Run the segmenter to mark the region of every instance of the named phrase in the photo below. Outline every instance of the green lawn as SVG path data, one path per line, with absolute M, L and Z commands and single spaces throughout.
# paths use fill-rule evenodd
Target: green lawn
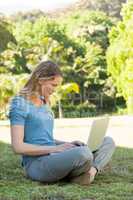
M 112 168 L 111 170 L 106 170 L 97 176 L 94 182 L 91 186 L 84 186 L 86 187 L 76 185 L 61 183 L 50 185 L 46 185 L 29 180 L 24 177 L 23 171 L 20 165 L 20 157 L 15 155 L 12 151 L 10 145 L 5 144 L 0 142 L 0 200 L 133 200 L 133 149 L 119 148 L 118 147 L 116 151 L 111 162 Z

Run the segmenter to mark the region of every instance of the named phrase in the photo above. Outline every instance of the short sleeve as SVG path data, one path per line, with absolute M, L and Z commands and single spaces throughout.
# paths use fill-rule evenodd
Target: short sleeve
M 27 117 L 28 116 L 28 112 L 29 108 L 27 102 L 26 104 L 26 100 L 23 97 L 17 96 L 13 98 L 10 104 L 9 114 L 10 124 L 13 125 L 24 125 Z

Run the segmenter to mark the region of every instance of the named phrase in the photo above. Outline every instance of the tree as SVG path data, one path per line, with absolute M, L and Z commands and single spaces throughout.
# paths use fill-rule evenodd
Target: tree
M 0 18 L 0 53 L 6 49 L 9 42 L 12 41 L 14 43 L 16 43 L 16 40 L 11 31 L 11 26 L 10 22 L 9 22 L 5 19 L 1 17 Z
M 81 10 L 82 9 L 86 9 L 93 10 L 102 11 L 108 15 L 111 16 L 120 18 L 120 12 L 122 4 L 126 2 L 126 0 L 79 0 L 76 7 Z
M 95 91 L 95 92 L 100 94 L 102 91 L 104 94 L 106 82 L 108 82 L 107 68 L 106 63 L 106 58 L 105 53 L 107 48 L 109 44 L 108 36 L 108 32 L 111 28 L 113 26 L 113 22 L 105 13 L 92 11 L 84 10 L 84 12 L 80 11 L 75 12 L 63 20 L 63 23 L 66 24 L 66 29 L 69 36 L 73 38 L 73 40 L 76 40 L 83 48 L 83 54 L 77 55 L 77 53 L 74 57 L 74 60 L 73 65 L 71 68 L 68 66 L 63 69 L 65 71 L 64 75 L 66 80 L 72 81 L 72 78 L 77 82 L 80 88 L 80 90 L 82 98 L 82 103 L 86 100 L 84 97 L 87 92 L 89 93 Z
M 112 77 L 117 88 L 119 93 L 125 98 L 127 105 L 128 113 L 132 113 L 133 115 L 133 30 L 133 2 L 129 0 L 128 3 L 123 6 L 122 13 L 123 20 L 120 22 L 118 22 L 117 26 L 112 28 L 112 29 L 109 35 L 110 39 L 110 46 L 108 49 L 107 54 L 107 58 L 108 70 Z
M 46 18 L 42 17 L 33 22 L 27 20 L 16 22 L 14 25 L 13 33 L 17 41 L 17 44 L 15 45 L 12 43 L 9 44 L 7 49 L 2 53 L 1 58 L 3 64 L 9 72 L 11 72 L 14 74 L 29 73 L 40 60 L 51 59 L 57 63 L 62 65 L 62 66 L 69 63 L 70 64 L 73 62 L 75 53 L 77 55 L 83 54 L 82 50 L 83 48 L 78 44 L 67 36 L 64 26 L 58 25 L 60 24 L 54 21 L 56 20 L 50 20 Z
M 58 106 L 59 118 L 62 118 L 63 116 L 63 112 L 62 108 L 61 101 L 62 100 L 67 97 L 67 95 L 71 93 L 71 92 L 78 93 L 79 93 L 79 86 L 75 83 L 66 83 L 59 87 L 58 88 L 54 93 L 51 98 L 51 101 L 52 105 L 56 105 L 54 104 L 58 103 Z

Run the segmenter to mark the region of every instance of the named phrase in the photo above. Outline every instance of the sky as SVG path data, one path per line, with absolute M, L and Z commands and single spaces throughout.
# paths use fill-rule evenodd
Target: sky
M 62 8 L 72 4 L 78 1 L 76 0 L 0 0 L 0 13 L 8 14 L 12 14 L 19 11 L 24 11 L 35 10 L 39 9 L 43 11 L 52 11 L 58 8 Z

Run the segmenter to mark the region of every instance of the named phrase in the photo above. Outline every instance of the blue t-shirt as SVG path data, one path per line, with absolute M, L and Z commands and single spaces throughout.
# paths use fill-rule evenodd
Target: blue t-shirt
M 53 133 L 54 119 L 53 114 L 49 106 L 46 104 L 39 106 L 39 107 L 34 104 L 30 101 L 26 99 L 22 96 L 15 96 L 12 100 L 11 102 L 9 114 L 10 122 L 11 125 L 20 125 L 24 126 L 24 142 L 26 143 L 40 145 L 55 145 L 55 143 L 53 137 Z M 30 161 L 37 157 L 35 156 L 31 156 L 23 155 L 23 165 L 24 165 L 29 161 Z

